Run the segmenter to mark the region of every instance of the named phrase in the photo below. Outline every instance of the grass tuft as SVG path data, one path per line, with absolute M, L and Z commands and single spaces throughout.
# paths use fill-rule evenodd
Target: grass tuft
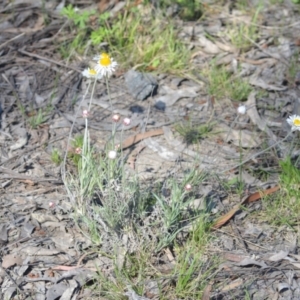
M 212 133 L 213 125 L 212 123 L 195 125 L 190 121 L 191 122 L 180 123 L 176 125 L 175 124 L 175 129 L 184 139 L 187 144 L 193 144 L 198 142 L 202 139 L 207 137 Z
M 281 188 L 280 192 L 275 195 L 271 197 L 265 197 L 264 202 L 265 214 L 268 221 L 277 226 L 285 225 L 293 227 L 298 224 L 299 220 L 300 208 L 300 191 L 299 187 L 300 177 L 300 171 L 298 167 L 292 161 L 288 156 L 286 159 L 280 162 L 281 171 L 279 176 L 279 180 Z
M 62 15 L 72 21 L 70 31 L 75 33 L 75 37 L 71 40 L 66 40 L 60 47 L 60 53 L 65 58 L 69 58 L 71 53 L 78 52 L 83 54 L 89 41 L 95 46 L 105 43 L 112 53 L 114 53 L 119 62 L 122 63 L 124 68 L 133 67 L 137 68 L 141 70 L 174 73 L 183 73 L 189 71 L 189 61 L 191 53 L 187 46 L 177 38 L 177 32 L 175 23 L 157 12 L 155 17 L 149 13 L 149 7 L 145 3 L 139 10 L 135 7 L 124 7 L 124 13 L 118 14 L 113 20 L 108 13 L 103 13 L 95 21 L 95 11 L 86 12 L 76 11 L 74 7 L 70 4 L 62 11 Z M 94 20 L 92 24 L 90 18 Z
M 63 159 L 63 158 L 59 150 L 55 148 L 54 148 L 51 153 L 51 161 L 57 165 L 60 165 L 62 163 Z
M 229 71 L 224 67 L 218 67 L 213 63 L 207 70 L 203 71 L 203 76 L 207 77 L 209 82 L 208 91 L 209 94 L 216 97 L 216 98 L 221 99 L 225 97 L 229 98 L 234 101 L 243 101 L 247 100 L 249 94 L 251 93 L 252 89 L 248 82 L 245 81 L 241 78 L 237 76 L 232 75 L 230 71 Z
M 243 52 L 247 51 L 258 38 L 259 37 L 259 33 L 257 25 L 259 18 L 259 14 L 262 9 L 262 5 L 259 5 L 254 13 L 250 23 L 243 22 L 242 17 L 239 18 L 231 24 L 228 24 L 226 31 L 226 34 L 230 41 L 232 45 L 234 45 L 238 49 Z M 248 5 L 246 4 L 244 9 L 248 10 Z M 244 7 L 244 3 L 240 5 Z
M 41 109 L 39 109 L 36 115 L 33 116 L 29 118 L 29 123 L 31 127 L 31 128 L 35 129 L 45 122 L 46 122 L 46 116 L 45 112 Z

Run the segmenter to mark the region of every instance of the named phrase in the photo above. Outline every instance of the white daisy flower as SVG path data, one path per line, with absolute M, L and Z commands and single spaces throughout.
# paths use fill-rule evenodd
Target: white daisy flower
M 101 54 L 96 56 L 93 59 L 97 61 L 97 65 L 95 67 L 96 71 L 103 76 L 111 76 L 118 64 L 114 60 L 113 58 L 108 55 L 110 54 L 104 53 Z
M 98 73 L 96 69 L 90 68 L 85 69 L 82 73 L 82 75 L 86 77 L 87 78 L 94 78 L 101 79 L 101 77 L 102 77 L 100 73 Z
M 296 115 L 294 115 L 290 116 L 287 120 L 288 124 L 291 126 L 291 130 L 294 131 L 299 130 L 300 132 L 300 116 Z

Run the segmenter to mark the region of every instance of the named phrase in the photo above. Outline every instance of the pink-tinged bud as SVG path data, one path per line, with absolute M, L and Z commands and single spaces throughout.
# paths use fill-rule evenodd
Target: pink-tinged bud
M 55 208 L 56 204 L 53 202 L 49 202 L 49 204 L 48 204 L 50 209 L 51 209 Z
M 123 120 L 123 124 L 126 126 L 130 125 L 131 121 L 131 119 L 129 118 L 124 118 Z
M 82 114 L 83 118 L 88 118 L 90 115 L 89 111 L 87 110 L 83 110 Z
M 81 154 L 82 153 L 82 149 L 79 147 L 78 146 L 75 150 L 76 155 L 77 154 Z
M 115 147 L 116 150 L 119 150 L 121 146 L 120 144 L 116 144 Z
M 119 122 L 120 118 L 120 116 L 116 114 L 114 115 L 113 115 L 112 119 L 115 123 Z
M 108 158 L 113 159 L 115 159 L 117 156 L 117 152 L 113 150 L 112 150 L 108 152 Z
M 185 190 L 188 191 L 190 191 L 192 189 L 192 185 L 190 184 L 186 184 L 185 186 Z

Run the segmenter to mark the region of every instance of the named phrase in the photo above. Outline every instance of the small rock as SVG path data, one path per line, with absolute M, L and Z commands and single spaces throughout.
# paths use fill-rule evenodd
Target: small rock
M 141 73 L 133 70 L 129 70 L 125 75 L 125 81 L 128 89 L 135 99 L 140 100 L 145 100 L 148 96 L 153 95 L 156 91 L 158 85 L 156 80 L 152 75 L 148 74 Z

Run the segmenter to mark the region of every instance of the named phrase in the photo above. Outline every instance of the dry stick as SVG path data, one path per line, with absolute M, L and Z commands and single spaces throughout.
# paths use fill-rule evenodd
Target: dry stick
M 0 162 L 0 166 L 4 165 L 5 164 L 17 159 L 19 157 L 26 153 L 28 153 L 35 150 L 36 149 L 42 146 L 39 144 L 37 145 L 36 145 L 27 149 L 21 153 L 18 154 L 13 156 L 2 162 Z M 55 142 L 59 140 L 64 138 L 64 135 L 60 135 L 62 136 L 56 137 L 54 138 L 49 141 L 48 144 L 54 143 Z
M 44 57 L 41 56 L 36 54 L 30 53 L 24 50 L 20 49 L 17 51 L 23 54 L 28 56 L 33 57 L 50 62 L 51 63 L 58 65 L 62 67 L 70 69 L 75 71 L 79 73 L 81 73 L 82 72 L 78 69 L 74 67 L 70 66 L 68 66 L 64 64 L 48 58 Z
M 56 34 L 49 38 L 46 38 L 39 41 L 40 42 L 42 41 L 44 43 L 48 43 L 54 41 L 58 38 L 58 36 L 63 30 L 67 25 L 71 23 L 69 19 L 60 27 L 60 28 L 56 33 Z
M 257 60 L 253 60 L 244 58 L 242 57 L 237 57 L 236 59 L 239 61 L 245 62 L 253 65 L 261 65 L 265 63 L 270 61 L 272 59 L 268 58 L 265 58 Z M 276 61 L 277 63 L 277 58 Z
M 287 66 L 289 66 L 289 64 L 284 58 L 279 55 L 273 54 L 265 50 L 258 44 L 253 40 L 245 35 L 242 35 L 247 39 L 254 45 L 259 48 L 262 52 L 271 57 L 282 62 L 283 63 Z
M 63 182 L 60 180 L 48 178 L 38 178 L 30 176 L 20 174 L 9 169 L 2 167 L 0 167 L 0 174 L 2 174 L 5 176 L 0 176 L 1 179 L 13 179 L 24 180 L 28 180 L 36 182 L 51 182 L 59 184 L 60 184 Z M 8 175 L 5 175 L 6 174 Z
M 246 242 L 241 235 L 236 225 L 232 219 L 231 218 L 230 223 L 231 227 L 233 231 L 236 235 L 235 236 L 239 241 L 240 239 L 241 244 L 245 251 L 246 252 L 249 254 L 249 252 L 248 247 Z
M 16 101 L 17 101 L 20 106 L 22 102 L 21 101 L 15 88 L 6 76 L 5 74 L 2 74 L 2 76 L 7 83 L 8 83 L 11 88 L 15 100 L 13 102 L 9 107 L 4 110 L 5 115 L 8 111 L 9 111 Z
M 271 249 L 266 248 L 250 241 L 245 239 L 246 238 L 241 238 L 248 244 L 250 244 L 256 247 L 269 251 L 271 251 Z M 220 229 L 216 229 L 215 231 L 220 232 L 220 233 L 228 235 L 232 237 L 234 237 L 236 236 L 228 232 L 224 231 Z
M 21 36 L 25 35 L 25 33 L 22 33 L 14 37 L 0 45 L 0 50 L 2 48 L 11 42 L 19 38 L 19 37 L 23 37 Z
M 231 170 L 239 167 L 251 160 L 267 151 L 274 147 L 282 142 L 284 142 L 293 132 L 294 131 L 290 131 L 290 133 L 283 139 L 279 141 L 265 149 L 255 154 L 254 154 L 247 159 L 236 165 L 230 168 L 226 169 L 220 173 L 225 173 Z
M 298 21 L 294 23 L 288 25 L 276 26 L 271 26 L 261 25 L 250 21 L 245 21 L 245 19 L 243 18 L 237 17 L 233 17 L 238 21 L 240 21 L 248 25 L 255 25 L 253 26 L 262 28 L 271 29 L 280 29 L 294 27 L 300 24 L 300 22 Z M 232 19 L 233 18 L 232 15 L 228 14 L 227 15 L 228 19 Z
M 13 283 L 14 283 L 17 290 L 19 294 L 23 294 L 21 295 L 25 294 L 25 291 L 22 291 L 17 283 L 12 277 L 5 269 L 6 268 L 0 267 L 6 274 Z
M 50 182 L 56 184 L 60 184 L 64 183 L 60 180 L 54 179 L 43 178 L 27 177 L 24 174 L 21 178 L 21 175 L 5 175 L 0 177 L 2 178 L 0 179 L 5 179 L 10 180 L 15 179 L 21 181 L 41 182 Z
M 241 207 L 243 205 L 256 201 L 260 199 L 264 196 L 271 194 L 279 190 L 281 188 L 278 186 L 274 186 L 276 187 L 270 188 L 261 192 L 257 192 L 251 195 L 247 196 L 244 197 L 241 202 L 237 204 L 228 212 L 224 215 L 218 218 L 214 223 L 211 229 L 215 230 L 222 226 L 230 220 L 238 211 Z

